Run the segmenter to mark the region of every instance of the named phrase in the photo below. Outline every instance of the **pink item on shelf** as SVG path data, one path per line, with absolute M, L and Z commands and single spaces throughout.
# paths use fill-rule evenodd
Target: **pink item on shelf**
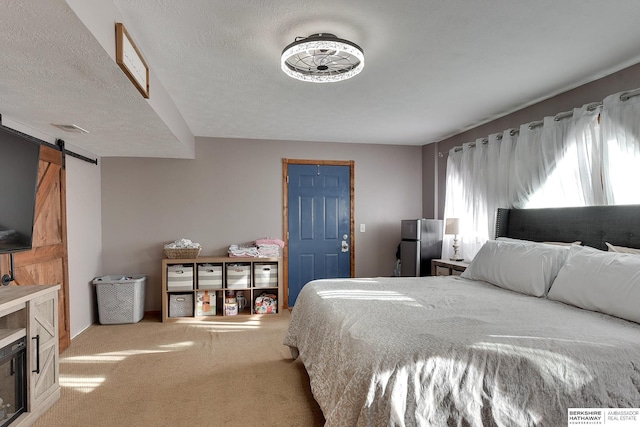
M 285 244 L 282 240 L 275 238 L 260 238 L 255 241 L 256 246 L 267 245 L 276 245 L 280 247 L 281 248 L 283 248 Z

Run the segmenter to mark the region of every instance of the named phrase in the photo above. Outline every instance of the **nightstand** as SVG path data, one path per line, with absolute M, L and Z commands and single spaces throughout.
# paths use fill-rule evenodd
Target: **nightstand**
M 431 272 L 432 276 L 460 275 L 467 267 L 470 263 L 463 261 L 454 261 L 446 259 L 433 259 L 431 262 Z

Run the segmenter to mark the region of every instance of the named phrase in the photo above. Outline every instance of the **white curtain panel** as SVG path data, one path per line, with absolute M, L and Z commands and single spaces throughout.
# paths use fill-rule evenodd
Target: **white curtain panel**
M 468 145 L 463 148 L 463 166 L 466 162 L 465 171 L 466 177 L 465 182 L 471 184 L 466 187 L 470 190 L 466 195 L 466 204 L 473 214 L 471 217 L 460 217 L 461 230 L 461 234 L 464 238 L 464 243 L 461 248 L 466 249 L 466 253 L 475 254 L 487 239 L 487 212 L 488 206 L 491 202 L 488 187 L 493 171 L 488 166 L 489 162 L 488 155 L 488 144 L 484 144 L 482 139 L 478 139 L 473 147 Z M 463 257 L 465 252 L 460 252 Z
M 580 184 L 584 201 L 583 205 L 605 205 L 606 201 L 602 178 L 603 159 L 602 154 L 602 132 L 600 124 L 602 105 L 589 104 L 580 108 L 574 109 L 573 118 L 568 136 L 570 144 L 575 144 L 577 158 L 578 174 L 575 178 Z
M 640 180 L 640 96 L 633 97 L 626 100 L 621 98 L 621 94 L 615 94 L 604 99 L 601 120 L 603 143 L 603 184 L 607 204 L 640 204 L 640 191 L 638 191 L 637 184 Z
M 496 210 L 500 203 L 502 197 L 500 184 L 499 180 L 500 156 L 501 143 L 498 137 L 502 138 L 501 134 L 493 134 L 489 136 L 484 148 L 486 161 L 485 164 L 487 166 L 479 165 L 477 166 L 485 170 L 484 182 L 486 194 L 486 206 L 483 210 L 483 214 L 478 225 L 478 229 L 486 228 L 488 232 L 480 234 L 482 242 L 486 241 L 484 237 L 491 238 L 495 222 L 495 217 L 492 213 Z
M 640 119 L 635 122 L 631 132 L 615 133 L 607 149 L 603 148 L 601 127 L 598 120 L 602 107 L 591 104 L 573 110 L 571 115 L 563 114 L 553 117 L 545 117 L 542 124 L 536 123 L 522 125 L 516 138 L 511 130 L 490 136 L 485 144 L 481 139 L 450 150 L 447 166 L 445 206 L 445 218 L 460 218 L 460 253 L 467 260 L 471 260 L 483 244 L 495 236 L 495 214 L 498 207 L 536 208 L 578 206 L 605 204 L 606 200 L 602 181 L 603 151 L 607 153 L 610 162 L 619 162 L 620 156 L 628 156 L 635 162 L 636 178 L 630 182 L 640 182 Z M 449 258 L 453 252 L 452 244 L 453 236 L 444 236 L 442 258 Z M 633 122 L 632 117 L 640 118 L 640 96 L 636 112 L 625 115 L 617 111 L 616 120 L 627 120 Z M 621 186 L 621 177 L 613 173 L 610 178 L 611 188 Z M 607 190 L 607 196 L 614 190 Z
M 465 176 L 463 166 L 463 155 L 465 143 L 461 149 L 454 148 L 450 150 L 447 163 L 446 176 L 445 211 L 444 213 L 446 225 L 446 218 L 459 218 L 464 223 L 464 219 L 472 217 L 473 213 L 470 206 L 467 206 L 465 195 L 469 194 L 469 190 L 465 190 L 465 186 L 469 186 L 471 182 L 465 183 Z M 442 258 L 447 259 L 453 255 L 453 250 L 452 246 L 454 236 L 444 235 L 442 247 Z M 461 232 L 464 236 L 465 224 L 461 222 L 460 227 Z M 465 256 L 465 252 L 461 250 L 461 256 Z
M 597 185 L 601 186 L 599 178 L 600 162 L 593 159 L 592 153 L 598 150 L 600 139 L 598 129 L 598 112 L 589 111 L 589 105 L 574 110 L 572 118 L 545 117 L 541 127 L 521 126 L 515 158 L 516 173 L 515 182 L 515 199 L 511 200 L 512 206 L 518 208 L 538 208 L 580 206 L 602 204 L 602 192 L 595 194 L 593 180 L 598 179 Z
M 498 178 L 498 185 L 499 203 L 497 207 L 507 208 L 511 206 L 512 202 L 516 197 L 515 187 L 514 183 L 516 170 L 515 162 L 513 160 L 517 143 L 517 138 L 518 132 L 515 130 L 504 131 L 500 146 Z M 491 237 L 496 233 L 490 233 Z M 493 226 L 495 229 L 495 222 Z
M 544 134 L 549 135 L 551 126 L 539 126 L 535 123 L 525 124 L 520 126 L 519 135 L 514 154 L 514 174 L 512 183 L 513 187 L 513 191 L 512 195 L 516 197 L 509 201 L 514 207 L 521 208 L 526 207 L 534 196 L 535 189 L 539 187 L 541 177 L 549 166 L 544 164 L 541 159 L 543 151 L 542 144 Z
M 450 150 L 447 165 L 445 207 L 445 218 L 460 218 L 459 253 L 467 260 L 472 259 L 483 244 L 495 235 L 495 213 L 498 207 L 508 207 L 510 184 L 513 173 L 512 167 L 515 142 L 510 129 L 501 134 L 490 135 L 487 140 L 479 139 L 474 143 L 463 144 L 462 149 L 456 148 Z M 453 235 L 444 235 L 442 257 L 446 259 L 453 255 Z

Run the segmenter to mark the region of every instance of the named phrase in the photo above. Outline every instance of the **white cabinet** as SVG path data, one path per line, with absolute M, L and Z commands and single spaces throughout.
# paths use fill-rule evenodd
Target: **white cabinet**
M 59 392 L 58 329 L 58 292 L 52 292 L 29 301 L 28 305 L 29 317 L 29 332 L 28 337 L 30 341 L 28 345 L 29 350 L 28 365 L 30 369 L 29 380 L 29 408 L 38 408 L 42 406 L 54 395 Z
M 38 285 L 18 286 L 0 287 L 0 346 L 5 346 L 17 337 L 21 336 L 26 337 L 26 386 L 27 394 L 26 411 L 13 421 L 10 427 L 29 426 L 53 404 L 60 396 L 59 376 L 58 333 L 58 297 L 59 285 L 42 286 Z

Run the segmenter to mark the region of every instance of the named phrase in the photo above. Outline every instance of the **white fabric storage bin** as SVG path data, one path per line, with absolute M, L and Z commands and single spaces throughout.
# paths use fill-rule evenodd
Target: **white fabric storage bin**
M 194 308 L 193 293 L 177 293 L 175 294 L 169 294 L 169 306 L 168 317 L 192 317 L 194 313 Z
M 222 289 L 222 264 L 199 264 L 198 267 L 198 279 L 197 283 L 198 289 Z
M 277 263 L 254 263 L 254 287 L 264 288 L 269 287 L 278 287 L 278 267 Z
M 145 289 L 146 275 L 125 276 L 121 275 L 109 275 L 95 278 L 92 283 L 96 286 L 96 294 L 98 306 L 99 324 L 112 324 L 135 323 L 139 322 L 144 316 L 144 309 Z
M 167 290 L 172 291 L 184 291 L 193 290 L 194 285 L 193 282 L 193 266 L 177 265 L 169 265 L 167 268 Z
M 239 289 L 248 288 L 250 285 L 250 264 L 226 264 L 227 286 L 228 289 Z

